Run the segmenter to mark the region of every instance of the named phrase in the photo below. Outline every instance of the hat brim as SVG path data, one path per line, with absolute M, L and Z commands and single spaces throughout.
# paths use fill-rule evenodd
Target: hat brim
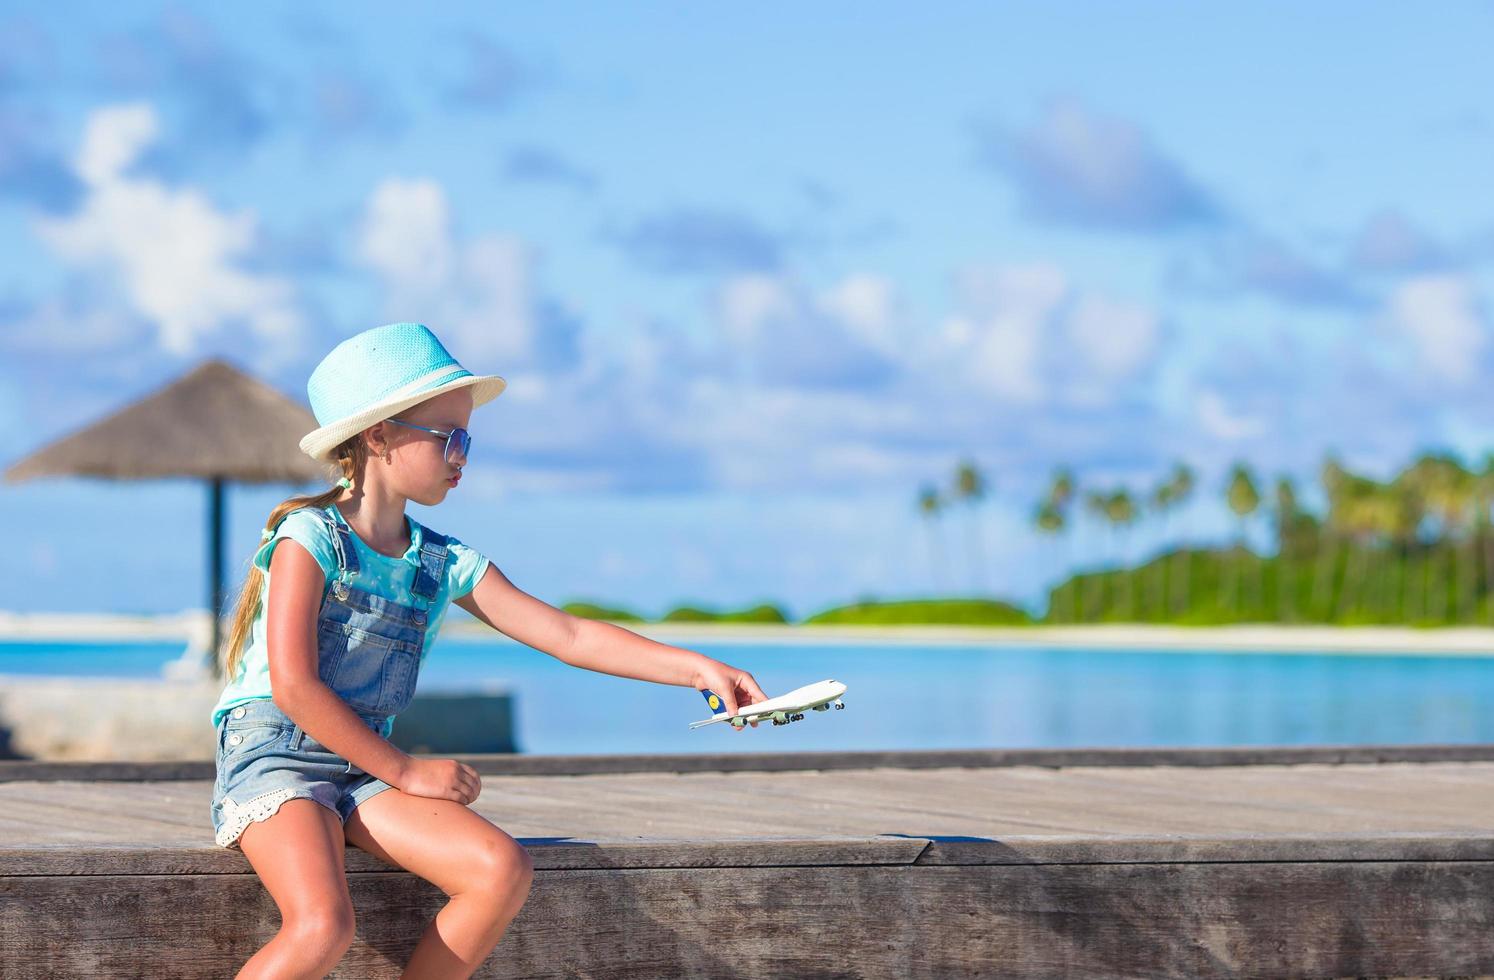
M 325 462 L 332 462 L 331 452 L 344 441 L 374 424 L 388 418 L 409 407 L 449 391 L 467 387 L 472 387 L 474 408 L 496 398 L 506 387 L 506 381 L 500 376 L 468 375 L 426 390 L 373 404 L 354 414 L 327 424 L 309 433 L 300 440 L 300 449 L 313 458 Z

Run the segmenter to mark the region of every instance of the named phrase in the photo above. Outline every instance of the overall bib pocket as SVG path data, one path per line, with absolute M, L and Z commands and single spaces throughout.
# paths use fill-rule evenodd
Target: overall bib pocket
M 394 714 L 406 707 L 413 693 L 416 656 L 408 649 L 409 645 L 374 632 L 333 620 L 324 620 L 318 630 L 319 654 L 319 674 L 323 682 L 343 699 L 353 710 L 364 713 Z

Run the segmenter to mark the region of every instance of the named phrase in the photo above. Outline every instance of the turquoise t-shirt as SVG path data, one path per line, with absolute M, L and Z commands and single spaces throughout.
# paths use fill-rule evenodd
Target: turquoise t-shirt
M 251 560 L 264 574 L 260 605 L 238 668 L 226 685 L 211 715 L 215 729 L 228 709 L 247 701 L 271 697 L 265 625 L 270 583 L 270 562 L 275 546 L 286 537 L 295 540 L 315 558 L 324 573 L 324 588 L 333 581 L 338 565 L 331 530 L 309 510 L 303 509 L 288 514 L 276 529 L 273 538 L 265 542 Z M 350 527 L 350 537 L 356 552 L 358 570 L 349 584 L 406 605 L 416 604 L 411 589 L 419 564 L 423 536 L 419 525 L 406 516 L 411 542 L 402 557 L 392 558 L 371 549 Z M 442 624 L 449 603 L 472 592 L 490 564 L 487 558 L 450 536 L 445 573 L 429 612 L 420 661 L 423 665 Z M 329 505 L 324 509 L 342 524 L 347 523 L 335 505 Z M 386 735 L 392 728 L 392 715 L 385 725 Z

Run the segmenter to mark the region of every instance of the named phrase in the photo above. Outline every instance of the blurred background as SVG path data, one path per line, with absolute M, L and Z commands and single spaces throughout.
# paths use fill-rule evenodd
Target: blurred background
M 394 319 L 428 323 L 471 371 L 504 375 L 509 390 L 473 415 L 473 455 L 462 485 L 436 510 L 410 513 L 488 554 L 519 587 L 553 604 L 607 618 L 1004 624 L 1096 622 L 1484 625 L 1494 622 L 1490 366 L 1494 68 L 1484 52 L 1494 19 L 1489 4 L 786 4 L 741 6 L 329 5 L 12 4 L 0 16 L 0 457 L 8 466 L 219 358 L 302 403 L 309 370 L 341 338 Z M 0 485 L 11 548 L 0 608 L 15 614 L 177 614 L 203 608 L 209 513 L 201 481 L 45 478 Z M 937 675 L 919 707 L 1007 719 L 917 745 L 1483 738 L 1477 711 L 1457 698 L 1483 682 L 1480 664 L 1408 657 L 1386 690 L 1432 682 L 1431 699 L 1372 708 L 1302 706 L 1303 719 L 1224 731 L 1205 724 L 1230 705 L 1198 708 L 1199 729 L 1137 722 L 1149 708 L 1016 700 L 1049 721 L 1007 728 L 1013 705 L 943 701 L 973 668 L 1003 690 L 1012 676 L 989 658 Z M 270 507 L 303 485 L 231 485 L 224 509 L 227 580 L 236 589 Z M 133 668 L 124 654 L 77 649 L 43 663 L 36 648 L 0 643 L 0 670 L 157 674 L 171 641 Z M 779 689 L 836 675 L 855 709 L 857 649 L 784 661 Z M 650 749 L 671 746 L 699 706 L 674 689 L 638 710 L 672 715 Z M 1145 669 L 1119 671 L 1142 691 L 1178 684 L 1178 656 L 1146 651 Z M 1065 656 L 1020 644 L 1047 692 L 1074 691 Z M 1323 697 L 1364 696 L 1369 659 L 1338 657 Z M 849 710 L 774 734 L 824 748 L 850 729 Z M 691 645 L 750 668 L 787 648 Z M 471 651 L 447 661 L 453 687 L 488 678 Z M 907 690 L 890 668 L 867 672 L 866 687 Z M 554 683 L 638 684 L 562 670 Z M 1095 732 L 1063 717 L 1129 717 Z M 1410 727 L 1355 729 L 1369 715 Z M 1204 671 L 1225 692 L 1245 682 Z

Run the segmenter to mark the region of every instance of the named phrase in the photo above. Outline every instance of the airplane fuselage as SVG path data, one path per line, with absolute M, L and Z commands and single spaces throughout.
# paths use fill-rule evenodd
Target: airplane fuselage
M 767 700 L 739 707 L 737 715 L 729 715 L 723 710 L 716 713 L 712 718 L 691 723 L 691 729 L 718 722 L 727 722 L 738 728 L 752 722 L 771 720 L 774 725 L 784 725 L 803 718 L 806 710 L 825 711 L 831 707 L 844 708 L 844 703 L 839 700 L 847 686 L 835 680 L 824 680 Z

